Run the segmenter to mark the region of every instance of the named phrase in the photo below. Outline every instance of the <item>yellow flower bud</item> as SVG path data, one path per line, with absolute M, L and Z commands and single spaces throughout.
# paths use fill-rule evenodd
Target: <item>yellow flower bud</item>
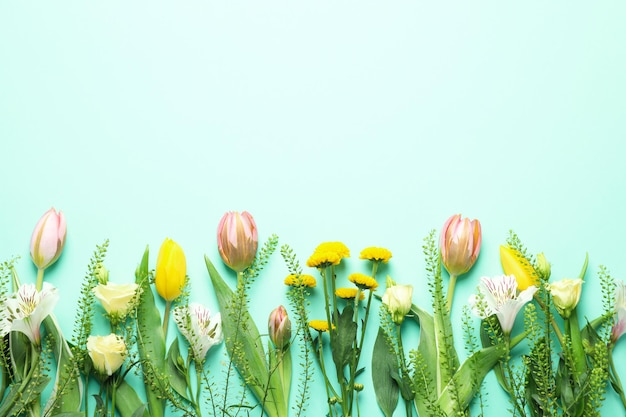
M 513 275 L 518 283 L 518 290 L 522 291 L 532 286 L 539 286 L 539 277 L 537 273 L 529 262 L 518 250 L 514 249 L 507 245 L 508 246 L 500 246 L 500 257 L 503 270 L 506 275 Z
M 167 301 L 171 301 L 180 296 L 186 280 L 186 261 L 184 253 L 182 249 L 177 243 L 167 237 L 160 248 L 157 260 L 155 281 L 157 293 Z

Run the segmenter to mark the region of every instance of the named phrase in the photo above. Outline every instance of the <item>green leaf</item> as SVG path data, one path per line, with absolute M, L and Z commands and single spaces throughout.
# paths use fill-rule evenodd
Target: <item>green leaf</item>
M 414 402 L 420 416 L 425 416 L 429 415 L 429 410 L 426 405 L 436 403 L 436 386 L 437 362 L 431 358 L 438 358 L 435 335 L 434 324 L 434 318 L 427 312 L 414 304 L 411 307 L 411 315 L 420 327 L 420 337 L 418 347 L 418 351 L 425 360 L 426 372 L 416 381 L 420 386 L 416 387 L 416 391 L 431 394 L 427 400 L 416 397 Z
M 138 396 L 134 388 L 129 385 L 126 381 L 122 380 L 117 386 L 115 394 L 116 396 L 115 407 L 122 417 L 151 417 L 146 408 L 146 405 Z M 141 411 L 141 414 L 136 414 Z
M 393 413 L 397 406 L 399 399 L 399 391 L 398 382 L 400 379 L 398 372 L 399 362 L 392 346 L 390 345 L 383 329 L 379 328 L 377 336 L 374 345 L 372 356 L 372 382 L 377 402 L 385 417 L 392 417 Z
M 84 386 L 82 378 L 76 364 L 71 350 L 69 345 L 63 336 L 61 329 L 54 315 L 50 315 L 43 321 L 46 331 L 54 337 L 53 350 L 57 363 L 57 371 L 55 383 L 52 394 L 45 408 L 47 410 L 52 407 L 54 413 L 75 412 L 80 412 Z M 56 397 L 58 392 L 61 396 L 61 398 Z
M 170 346 L 168 354 L 167 367 L 167 373 L 169 376 L 169 381 L 172 388 L 185 399 L 189 400 L 187 388 L 186 375 L 189 371 L 185 366 L 178 363 L 178 360 L 181 356 L 177 337 Z
M 76 411 L 78 412 L 64 412 L 57 414 L 53 414 L 53 417 L 84 417 L 85 412 L 80 412 Z
M 139 397 L 134 388 L 123 380 L 118 385 L 116 389 L 116 408 L 122 417 L 150 417 L 146 405 Z M 140 414 L 136 414 L 141 410 L 143 410 Z
M 354 348 L 357 331 L 357 324 L 353 321 L 354 311 L 352 305 L 348 304 L 344 309 L 342 313 L 337 313 L 337 323 L 333 323 L 336 329 L 328 329 L 332 332 L 331 345 L 332 357 L 337 369 L 338 377 L 343 379 L 343 369 L 351 362 L 354 352 Z
M 454 375 L 451 381 L 448 383 L 438 399 L 437 404 L 446 415 L 450 417 L 456 416 L 458 412 L 462 412 L 468 408 L 471 401 L 476 394 L 483 380 L 487 374 L 493 367 L 497 363 L 503 358 L 506 353 L 506 349 L 502 346 L 492 346 L 480 350 L 471 355 L 463 364 Z M 455 395 L 458 399 L 460 410 L 455 409 L 456 401 L 452 400 Z M 456 393 L 452 392 L 456 389 Z
M 17 383 L 14 383 L 9 385 L 8 393 L 4 399 L 0 403 L 0 417 L 4 417 L 8 416 L 14 405 L 14 404 L 19 397 L 20 393 L 21 384 Z
M 98 395 L 92 395 L 95 399 L 96 403 L 94 416 L 97 417 L 106 417 L 107 415 L 107 411 L 105 407 L 105 404 L 102 398 Z
M 273 385 L 268 387 L 269 376 L 267 360 L 259 332 L 247 308 L 224 281 L 208 257 L 205 254 L 205 261 L 216 295 L 222 314 L 222 326 L 226 348 L 237 369 L 249 388 L 260 403 L 265 402 L 265 410 L 269 417 L 286 417 L 288 413 L 284 400 L 282 387 L 274 387 L 275 378 L 269 383 Z M 264 393 L 269 389 L 269 394 Z
M 137 339 L 138 351 L 144 375 L 160 377 L 165 367 L 165 342 L 161 324 L 161 317 L 150 286 L 148 274 L 148 265 L 149 251 L 147 247 L 140 264 L 136 271 L 135 281 L 142 289 L 137 310 Z M 164 387 L 160 387 L 145 383 L 149 412 L 152 417 L 163 417 L 165 402 L 162 398 L 162 392 Z

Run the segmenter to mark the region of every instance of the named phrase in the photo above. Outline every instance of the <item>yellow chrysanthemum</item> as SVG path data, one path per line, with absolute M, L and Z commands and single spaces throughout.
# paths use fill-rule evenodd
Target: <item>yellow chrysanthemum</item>
M 341 257 L 335 252 L 319 252 L 315 251 L 310 257 L 305 264 L 309 267 L 322 268 L 333 265 L 337 265 L 341 262 Z
M 343 299 L 354 299 L 356 296 L 358 290 L 355 288 L 338 288 L 335 292 L 336 296 Z M 365 298 L 365 294 L 361 291 L 360 294 L 359 299 L 362 300 Z
M 348 278 L 350 282 L 354 283 L 358 287 L 362 289 L 375 289 L 379 286 L 375 279 L 370 276 L 360 273 L 354 273 L 350 274 Z
M 375 262 L 380 262 L 387 263 L 392 256 L 392 252 L 387 249 L 379 247 L 369 247 L 362 250 L 360 254 L 360 259 L 364 259 L 369 260 Z
M 341 242 L 324 242 L 317 246 L 314 252 L 324 253 L 325 252 L 333 252 L 337 254 L 341 258 L 346 258 L 350 256 L 350 252 L 346 245 Z
M 327 332 L 329 328 L 328 322 L 325 320 L 313 320 L 309 322 L 309 327 L 313 328 L 315 330 L 322 332 Z
M 292 286 L 306 286 L 312 288 L 316 286 L 316 280 L 313 276 L 305 274 L 301 274 L 297 275 L 291 274 L 286 277 L 284 281 L 285 285 Z

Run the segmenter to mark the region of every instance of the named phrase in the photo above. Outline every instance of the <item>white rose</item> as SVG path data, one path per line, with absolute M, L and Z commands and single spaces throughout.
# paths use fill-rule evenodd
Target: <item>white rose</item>
M 109 315 L 115 315 L 121 318 L 126 316 L 131 306 L 131 302 L 135 296 L 138 288 L 138 285 L 134 283 L 128 284 L 116 284 L 109 282 L 106 284 L 98 284 L 93 290 L 95 296 L 100 302 Z
M 392 319 L 396 324 L 400 324 L 403 322 L 404 318 L 410 311 L 412 304 L 412 297 L 413 287 L 410 285 L 394 285 L 387 288 L 382 298 L 382 302 L 386 305 L 392 317 Z
M 110 376 L 120 368 L 124 361 L 127 355 L 127 349 L 123 338 L 115 334 L 111 334 L 106 336 L 89 336 L 87 342 L 87 350 L 95 368 L 100 374 Z
M 563 318 L 569 318 L 573 309 L 577 306 L 581 295 L 582 285 L 583 281 L 580 279 L 562 279 L 562 280 L 549 284 L 548 288 L 552 296 L 552 299 L 557 310 Z

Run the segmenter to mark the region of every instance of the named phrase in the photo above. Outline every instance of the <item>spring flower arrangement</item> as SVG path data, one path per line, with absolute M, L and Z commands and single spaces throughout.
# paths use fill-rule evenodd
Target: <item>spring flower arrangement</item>
M 15 269 L 16 258 L 0 263 L 0 416 L 106 416 L 139 417 L 173 415 L 198 416 L 313 416 L 346 417 L 376 414 L 361 410 L 359 395 L 365 388 L 375 393 L 381 415 L 455 416 L 488 415 L 483 380 L 491 372 L 510 401 L 511 416 L 598 416 L 606 395 L 617 395 L 626 410 L 626 397 L 618 374 L 621 358 L 613 358 L 613 350 L 626 330 L 626 286 L 600 266 L 602 315 L 592 320 L 582 320 L 576 308 L 586 295 L 587 258 L 576 278 L 554 279 L 546 255 L 532 256 L 513 232 L 500 249 L 502 270 L 476 280 L 476 292 L 467 300 L 454 299 L 456 280 L 469 273 L 481 252 L 482 232 L 480 222 L 453 215 L 445 223 L 438 237 L 434 230 L 424 239 L 424 276 L 395 278 L 379 276 L 393 255 L 387 248 L 366 247 L 358 254 L 363 272 L 346 270 L 350 249 L 340 242 L 321 242 L 302 266 L 295 252 L 273 235 L 259 248 L 256 222 L 248 212 L 227 212 L 218 224 L 217 247 L 221 260 L 233 273 L 223 277 L 207 255 L 204 262 L 221 312 L 215 313 L 191 298 L 192 279 L 188 277 L 185 251 L 172 239 L 164 239 L 152 268 L 148 248 L 143 252 L 132 283 L 116 276 L 106 268 L 107 241 L 96 247 L 82 283 L 73 331 L 65 333 L 54 314 L 63 292 L 44 280 L 46 270 L 62 255 L 67 229 L 64 213 L 51 209 L 40 218 L 31 236 L 30 255 L 37 272 L 32 283 L 22 282 Z M 249 301 L 255 281 L 278 248 L 286 266 L 285 291 L 288 303 L 263 313 L 268 327 L 260 331 Z M 426 281 L 432 302 L 426 309 L 413 303 L 414 287 Z M 460 321 L 467 352 L 462 363 L 455 347 L 454 321 Z M 323 407 L 309 408 L 312 389 L 317 385 L 327 395 Z M 315 290 L 323 300 L 322 308 L 313 308 L 310 295 Z M 451 315 L 453 302 L 465 304 L 461 318 Z M 414 346 L 406 336 L 419 326 L 419 340 Z M 225 360 L 210 350 L 223 345 Z M 298 365 L 297 384 L 292 383 L 295 357 Z M 104 331 L 97 319 L 98 314 L 105 317 Z

